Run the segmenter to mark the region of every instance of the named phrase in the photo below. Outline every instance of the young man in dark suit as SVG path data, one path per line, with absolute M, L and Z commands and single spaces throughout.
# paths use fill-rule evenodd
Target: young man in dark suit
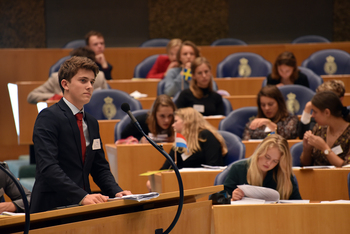
M 93 84 L 99 70 L 95 62 L 85 57 L 73 57 L 63 63 L 59 71 L 59 80 L 63 94 L 63 98 L 56 104 L 40 112 L 35 123 L 33 137 L 34 147 L 36 158 L 36 180 L 33 188 L 31 200 L 31 213 L 41 212 L 61 207 L 73 205 L 85 205 L 106 202 L 109 197 L 121 196 L 131 194 L 130 191 L 123 191 L 116 182 L 110 171 L 109 165 L 105 158 L 100 137 L 98 123 L 96 119 L 84 111 L 83 106 L 90 101 L 93 90 Z M 91 174 L 95 182 L 106 196 L 99 194 L 90 194 L 89 174 Z

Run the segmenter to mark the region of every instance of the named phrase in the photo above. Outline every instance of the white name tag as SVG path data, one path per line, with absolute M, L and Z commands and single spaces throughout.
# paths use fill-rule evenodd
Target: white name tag
M 343 151 L 340 145 L 337 146 L 332 148 L 331 150 L 337 155 L 338 155 L 342 153 L 343 153 Z
M 194 104 L 193 107 L 194 109 L 201 113 L 204 113 L 205 109 L 204 105 Z
M 97 150 L 101 149 L 101 143 L 99 137 L 98 139 L 94 139 L 93 142 L 92 146 L 92 150 Z

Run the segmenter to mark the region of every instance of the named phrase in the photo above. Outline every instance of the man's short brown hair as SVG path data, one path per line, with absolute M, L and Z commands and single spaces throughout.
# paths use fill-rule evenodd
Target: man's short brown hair
M 58 73 L 59 80 L 59 84 L 62 91 L 64 94 L 64 89 L 61 84 L 61 81 L 64 79 L 71 83 L 72 76 L 73 77 L 78 73 L 79 69 L 84 69 L 93 71 L 94 74 L 96 78 L 97 73 L 98 75 L 99 69 L 95 62 L 90 59 L 86 57 L 82 57 L 74 56 L 73 57 L 65 61 L 61 66 Z

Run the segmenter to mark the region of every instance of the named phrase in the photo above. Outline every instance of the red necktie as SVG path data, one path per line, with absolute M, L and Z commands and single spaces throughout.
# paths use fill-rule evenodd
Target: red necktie
M 83 130 L 83 122 L 82 124 L 83 113 L 78 113 L 75 115 L 77 122 L 77 124 L 79 128 L 80 132 L 80 136 L 82 152 L 82 160 L 84 164 L 85 159 L 86 147 L 86 143 Z

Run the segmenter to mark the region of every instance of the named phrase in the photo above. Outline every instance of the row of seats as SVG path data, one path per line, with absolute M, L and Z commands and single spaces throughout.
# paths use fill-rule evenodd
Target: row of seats
M 330 41 L 326 38 L 321 36 L 315 35 L 305 35 L 307 36 L 302 36 L 295 39 L 291 42 L 292 44 L 301 43 L 329 43 Z M 211 46 L 216 46 L 237 45 L 247 45 L 247 43 L 239 39 L 233 38 L 222 38 L 216 40 L 212 42 Z M 166 47 L 170 40 L 171 39 L 161 38 L 154 38 L 156 39 L 151 39 L 144 42 L 139 46 L 141 47 Z M 81 47 L 86 45 L 85 40 L 81 39 L 77 39 L 79 40 L 74 40 L 69 42 L 62 47 L 64 48 L 76 48 Z
M 228 56 L 217 65 L 216 74 L 216 78 L 233 77 L 267 77 L 271 72 L 272 68 L 272 64 L 261 56 L 255 53 L 247 52 L 242 52 L 238 53 L 235 53 Z M 321 50 L 314 53 L 308 58 L 302 62 L 302 67 L 307 68 L 312 71 L 315 75 L 308 71 L 305 72 L 314 76 L 341 74 L 350 74 L 350 54 L 344 51 L 336 49 L 327 49 L 325 50 Z M 146 58 L 134 68 L 134 77 L 141 78 L 145 78 L 155 62 L 159 55 L 153 55 Z

